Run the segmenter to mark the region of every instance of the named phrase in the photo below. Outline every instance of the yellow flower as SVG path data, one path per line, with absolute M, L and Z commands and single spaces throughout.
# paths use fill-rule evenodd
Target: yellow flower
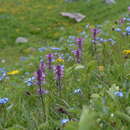
M 98 66 L 98 70 L 103 72 L 104 70 L 104 66 Z
M 9 75 L 14 75 L 19 73 L 21 71 L 17 70 L 13 70 L 13 71 L 6 73 Z
M 60 58 L 56 59 L 57 62 L 64 62 L 64 59 Z
M 123 50 L 123 54 L 127 54 L 126 55 L 130 54 L 130 50 Z

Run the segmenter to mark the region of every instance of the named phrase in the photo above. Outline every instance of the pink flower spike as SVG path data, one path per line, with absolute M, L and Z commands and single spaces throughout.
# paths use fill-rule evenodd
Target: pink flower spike
M 78 46 L 78 47 L 81 51 L 82 49 L 84 38 L 76 38 L 76 42 Z
M 130 13 L 130 6 L 128 6 L 128 10 Z
M 97 34 L 101 32 L 99 29 L 95 28 L 94 28 L 90 30 L 93 34 L 92 35 L 92 36 L 95 41 Z

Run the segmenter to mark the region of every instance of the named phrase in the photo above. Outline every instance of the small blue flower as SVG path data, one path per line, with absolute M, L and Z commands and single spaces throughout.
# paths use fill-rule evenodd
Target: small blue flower
M 0 98 L 0 104 L 5 104 L 10 100 L 8 98 Z
M 123 97 L 123 93 L 119 91 L 115 92 L 114 91 L 114 95 L 121 97 Z
M 129 26 L 126 28 L 126 32 L 129 33 L 130 33 L 130 26 Z
M 77 37 L 74 36 L 69 36 L 68 38 L 73 40 Z
M 42 52 L 46 50 L 46 48 L 42 47 L 37 49 L 40 51 L 38 52 Z
M 61 50 L 61 48 L 59 48 L 51 47 L 52 50 Z
M 23 56 L 21 57 L 20 58 L 21 61 L 25 61 L 29 58 Z
M 79 33 L 81 34 L 79 35 L 85 35 L 87 33 L 84 31 Z
M 101 39 L 98 41 L 102 42 L 100 43 L 105 42 L 103 38 L 99 38 Z
M 25 81 L 25 82 L 27 85 L 28 86 L 32 86 L 34 81 L 36 78 L 34 76 L 32 77 Z
M 4 79 L 6 76 L 6 71 L 2 68 L 0 68 L 0 81 Z
M 62 125 L 67 124 L 65 123 L 69 122 L 69 119 L 62 119 L 61 122 Z
M 127 18 L 126 21 L 130 21 L 130 18 Z
M 27 75 L 31 74 L 28 72 L 23 73 L 26 75 Z
M 116 32 L 120 32 L 123 31 L 119 28 L 116 28 L 115 30 Z
M 80 88 L 74 90 L 74 94 L 81 94 L 81 92 L 82 92 Z
M 74 46 L 76 44 L 69 44 L 69 46 Z
M 114 40 L 111 38 L 110 38 L 106 41 L 111 42 Z

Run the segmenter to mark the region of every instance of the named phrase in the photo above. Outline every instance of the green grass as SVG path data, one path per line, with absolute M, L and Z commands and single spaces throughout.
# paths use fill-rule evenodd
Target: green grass
M 2 0 L 0 3 L 2 5 L 0 11 L 1 16 L 0 21 L 1 25 L 2 25 L 0 29 L 1 41 L 0 40 L 1 44 L 0 43 L 1 48 L 4 48 L 8 46 L 16 46 L 15 41 L 15 39 L 19 36 L 24 36 L 29 38 L 31 42 L 36 44 L 37 43 L 46 41 L 57 40 L 61 37 L 66 35 L 67 36 L 71 34 L 75 34 L 77 31 L 81 31 L 86 23 L 96 24 L 98 23 L 102 23 L 107 20 L 112 20 L 119 17 L 123 13 L 127 12 L 127 7 L 129 3 L 129 1 L 125 1 L 122 5 L 122 0 L 118 0 L 117 4 L 113 5 L 107 5 L 103 2 L 99 0 L 96 0 L 88 2 L 81 0 L 81 1 L 69 3 L 70 2 L 65 2 L 62 0 L 55 0 L 51 1 L 41 0 L 33 1 L 35 0 L 24 0 L 26 1 L 19 0 L 17 1 L 13 0 L 9 1 L 4 1 Z M 78 12 L 82 13 L 86 15 L 86 19 L 82 22 L 80 23 L 76 23 L 72 20 L 70 20 L 59 15 L 61 11 L 74 12 Z M 60 27 L 65 27 L 66 31 L 60 30 Z
M 129 5 L 129 1 L 122 2 L 122 0 L 117 0 L 117 3 L 113 5 L 107 5 L 101 0 L 92 0 L 88 2 L 84 0 L 80 0 L 76 2 L 69 3 L 62 0 L 0 0 L 0 23 L 1 25 L 0 30 L 0 67 L 5 69 L 9 72 L 16 69 L 20 71 L 20 74 L 9 76 L 0 82 L 0 97 L 9 97 L 9 103 L 0 106 L 1 117 L 0 118 L 0 130 L 69 130 L 78 130 L 78 126 L 82 130 L 98 129 L 103 130 L 125 130 L 130 129 L 129 121 L 130 119 L 130 115 L 129 108 L 130 104 L 129 100 L 130 96 L 130 62 L 129 58 L 124 58 L 122 51 L 125 49 L 130 49 L 129 41 L 129 37 L 120 35 L 120 33 L 112 31 L 112 27 L 119 27 L 113 22 L 128 13 L 127 8 Z M 24 82 L 25 80 L 34 75 L 38 68 L 41 57 L 46 61 L 46 54 L 57 52 L 49 49 L 43 52 L 39 52 L 37 48 L 44 47 L 59 47 L 62 49 L 58 53 L 66 55 L 63 63 L 54 62 L 54 65 L 59 64 L 63 64 L 65 67 L 64 77 L 62 83 L 63 87 L 61 97 L 58 96 L 58 90 L 55 83 L 54 77 L 54 73 L 47 70 L 46 73 L 46 83 L 43 87 L 49 91 L 48 95 L 44 95 L 44 105 L 42 106 L 40 98 L 36 91 L 38 87 L 35 85 L 28 87 Z M 83 55 L 81 65 L 76 64 L 68 42 L 68 36 L 75 36 L 80 37 L 84 30 L 89 37 L 85 39 L 84 44 Z M 97 45 L 97 49 L 94 55 L 92 55 L 91 31 L 84 26 L 89 23 L 92 27 L 97 26 L 94 24 L 103 24 L 102 31 L 103 32 L 98 35 L 104 38 L 111 38 L 115 40 L 116 44 L 112 45 L 108 42 Z M 86 15 L 86 19 L 79 23 L 64 17 L 60 16 L 60 12 L 64 12 L 79 12 Z M 68 118 L 68 115 L 57 112 L 58 108 L 64 108 L 73 120 L 68 123 L 63 127 L 60 122 L 62 118 Z M 15 43 L 16 38 L 20 36 L 27 37 L 30 41 L 27 43 Z M 124 96 L 120 98 L 116 96 L 112 93 L 119 90 L 123 92 Z M 74 94 L 73 91 L 78 88 L 82 90 L 83 94 L 79 95 Z M 24 56 L 28 58 L 26 61 L 21 61 L 19 57 Z M 72 60 L 68 61 L 68 54 L 72 56 Z M 104 67 L 103 71 L 98 69 L 99 65 Z M 125 24 L 120 27 L 124 29 L 129 25 Z M 109 34 L 105 36 L 104 31 Z M 4 58 L 5 63 L 1 62 Z M 76 49 L 76 45 L 72 49 Z M 29 74 L 25 74 L 25 72 L 29 72 Z M 82 111 L 83 105 L 84 106 L 83 113 Z

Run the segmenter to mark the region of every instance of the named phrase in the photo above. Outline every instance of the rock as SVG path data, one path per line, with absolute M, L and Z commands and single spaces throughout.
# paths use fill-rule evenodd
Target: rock
M 63 0 L 66 2 L 75 2 L 79 0 L 77 0 Z
M 113 4 L 116 3 L 115 0 L 105 0 L 105 3 L 109 4 Z
M 80 13 L 72 13 L 66 12 L 62 12 L 61 15 L 67 17 L 68 17 L 75 20 L 77 22 L 81 22 L 86 16 Z
M 5 63 L 6 61 L 7 60 L 3 59 L 2 58 L 1 63 Z
M 24 37 L 19 37 L 16 39 L 16 43 L 27 43 L 28 41 L 28 39 Z

